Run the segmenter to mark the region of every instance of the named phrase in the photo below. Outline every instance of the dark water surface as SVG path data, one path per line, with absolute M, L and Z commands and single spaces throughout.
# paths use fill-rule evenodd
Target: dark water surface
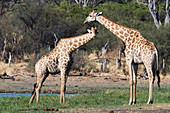
M 33 94 L 29 93 L 0 93 L 0 97 L 12 97 L 25 96 L 31 96 Z M 60 94 L 39 94 L 42 95 L 55 96 L 60 96 Z M 77 94 L 65 94 L 66 98 L 67 97 L 75 96 Z

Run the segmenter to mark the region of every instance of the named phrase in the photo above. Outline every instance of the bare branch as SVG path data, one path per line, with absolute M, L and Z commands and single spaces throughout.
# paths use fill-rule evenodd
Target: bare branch
M 159 19 L 159 15 L 157 11 L 156 12 L 155 4 L 155 0 L 149 0 L 149 2 L 148 7 L 151 14 L 154 20 L 154 22 L 157 28 L 158 28 L 158 30 L 161 25 L 161 23 Z
M 137 2 L 138 4 L 147 5 L 149 4 L 147 3 L 141 2 Z
M 98 3 L 93 6 L 93 8 L 100 4 L 102 4 L 106 2 L 105 0 L 100 0 Z
M 55 41 L 54 44 L 55 48 L 56 47 L 58 40 L 58 38 L 54 32 Z
M 169 4 L 169 0 L 166 0 L 166 16 L 164 25 L 166 26 L 170 24 L 170 13 Z
M 8 63 L 8 67 L 12 66 L 11 65 L 11 61 L 12 57 L 11 52 L 9 52 L 9 56 Z
M 107 44 L 108 46 L 109 41 L 110 40 L 108 40 L 104 47 L 106 48 Z
M 75 0 L 76 2 L 79 6 L 80 9 L 81 7 L 82 0 L 77 1 L 79 0 Z
M 6 44 L 6 37 L 4 41 L 4 46 L 2 54 L 2 58 L 4 58 L 5 54 Z
M 74 1 L 78 4 L 79 3 L 78 0 L 76 0 Z

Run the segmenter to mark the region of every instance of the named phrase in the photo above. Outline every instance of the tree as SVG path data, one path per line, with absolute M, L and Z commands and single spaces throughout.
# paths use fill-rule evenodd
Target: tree
M 158 11 L 156 11 L 155 0 L 149 0 L 149 5 L 148 3 L 149 10 L 154 20 L 154 22 L 158 30 L 160 27 L 161 26 L 162 26 L 160 19 L 160 17 L 158 13 Z M 166 0 L 166 6 L 165 10 L 166 12 L 166 16 L 164 22 L 164 26 L 165 26 L 169 25 L 170 21 L 170 13 L 169 4 L 169 0 Z
M 79 6 L 80 9 L 81 7 L 82 0 L 75 0 L 75 1 Z
M 170 24 L 170 13 L 169 4 L 169 0 L 166 0 L 166 16 L 164 24 L 166 26 Z
M 83 7 L 87 7 L 88 5 L 89 0 L 84 0 L 83 5 Z
M 151 14 L 154 20 L 154 22 L 157 28 L 159 28 L 161 26 L 161 22 L 160 21 L 158 12 L 156 11 L 155 0 L 149 0 L 148 3 L 148 7 Z

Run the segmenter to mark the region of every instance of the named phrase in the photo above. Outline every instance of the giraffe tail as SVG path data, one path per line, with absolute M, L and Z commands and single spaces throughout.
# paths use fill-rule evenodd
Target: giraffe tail
M 156 48 L 156 64 L 157 62 L 156 66 L 157 64 L 156 75 L 158 79 L 157 84 L 158 84 L 158 88 L 160 88 L 160 79 L 159 72 L 160 74 L 159 67 L 159 59 L 158 50 Z

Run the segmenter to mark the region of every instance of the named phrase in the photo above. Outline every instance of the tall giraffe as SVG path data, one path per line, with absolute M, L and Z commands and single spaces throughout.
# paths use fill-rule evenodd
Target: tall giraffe
M 51 52 L 46 55 L 42 56 L 39 61 L 35 64 L 35 71 L 37 75 L 37 82 L 38 83 L 34 84 L 34 89 L 32 93 L 32 96 L 29 103 L 33 103 L 32 102 L 36 94 L 36 101 L 39 102 L 39 98 L 40 90 L 42 86 L 43 83 L 50 73 L 51 74 L 56 74 L 60 72 L 61 72 L 61 89 L 60 100 L 60 104 L 65 103 L 65 99 L 66 83 L 67 78 L 70 68 L 70 64 L 72 64 L 71 54 L 75 49 L 83 45 L 88 42 L 92 39 L 95 39 L 96 35 L 97 28 L 95 27 L 94 29 L 92 26 L 91 30 L 87 29 L 88 33 L 78 36 L 69 38 L 65 38 L 60 40 L 57 45 Z
M 137 74 L 138 64 L 143 62 L 147 70 L 149 78 L 149 98 L 147 104 L 152 104 L 153 102 L 153 86 L 155 78 L 155 73 L 157 73 L 158 81 L 158 88 L 159 86 L 160 80 L 158 68 L 158 53 L 157 49 L 153 43 L 145 39 L 140 33 L 140 32 L 135 29 L 129 28 L 121 25 L 111 20 L 102 14 L 102 12 L 97 12 L 97 10 L 96 9 L 89 13 L 89 14 L 84 23 L 93 21 L 97 21 L 107 28 L 109 30 L 118 37 L 124 42 L 126 47 L 125 52 L 126 58 L 126 62 L 129 68 L 130 82 L 130 98 L 129 105 L 134 104 L 136 104 L 136 92 L 137 78 Z

